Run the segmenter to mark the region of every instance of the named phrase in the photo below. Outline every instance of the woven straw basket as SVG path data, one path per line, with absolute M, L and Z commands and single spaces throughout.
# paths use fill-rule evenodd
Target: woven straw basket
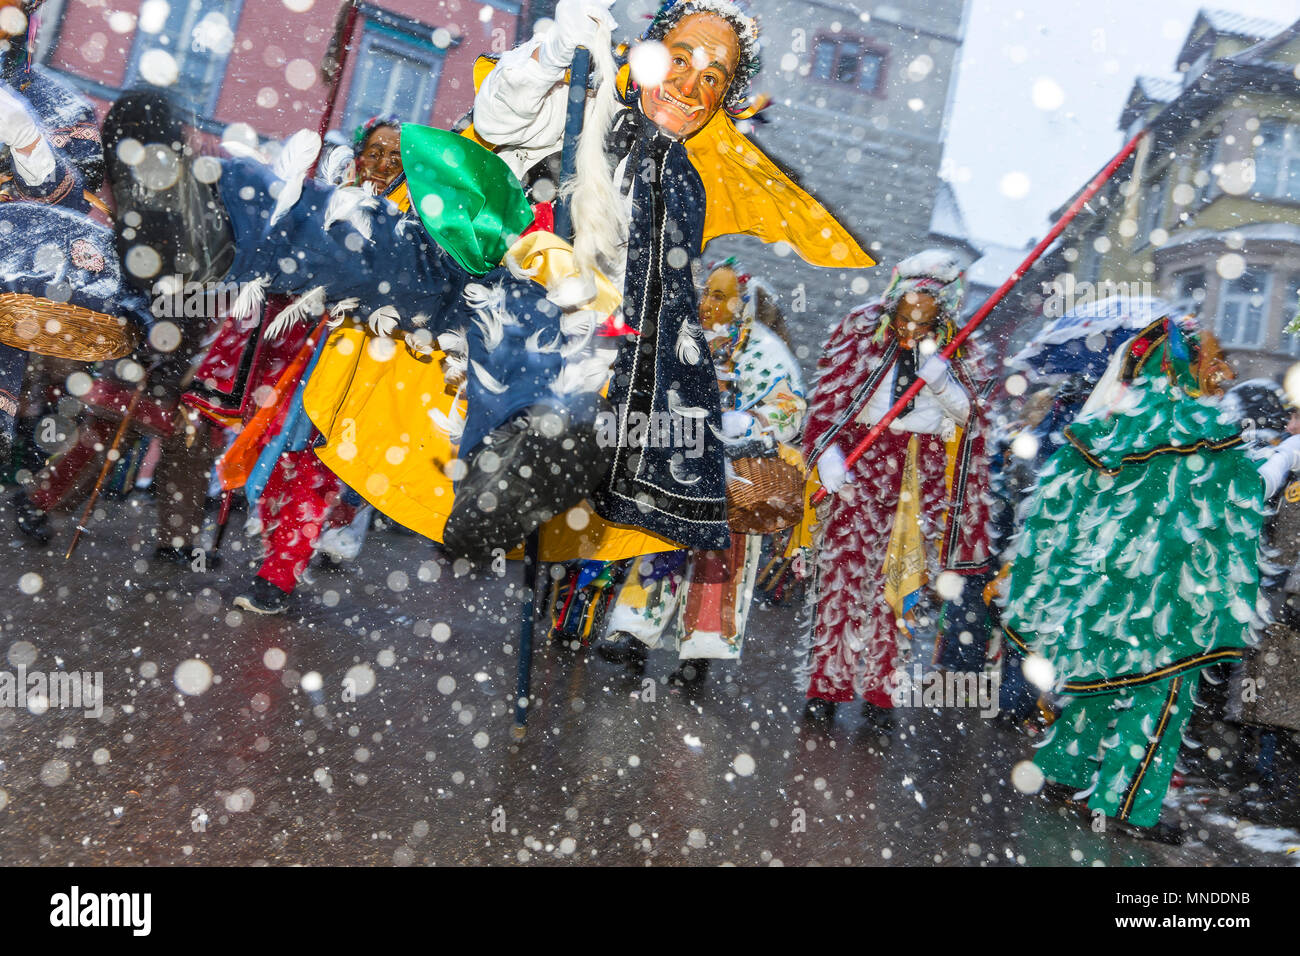
M 86 362 L 110 360 L 128 355 L 136 345 L 134 332 L 126 320 L 100 313 L 68 303 L 50 300 L 21 293 L 0 293 L 0 342 L 15 348 L 57 358 Z
M 801 471 L 778 456 L 736 458 L 731 463 L 736 478 L 727 483 L 728 520 L 733 533 L 767 534 L 793 527 L 803 516 L 805 479 Z

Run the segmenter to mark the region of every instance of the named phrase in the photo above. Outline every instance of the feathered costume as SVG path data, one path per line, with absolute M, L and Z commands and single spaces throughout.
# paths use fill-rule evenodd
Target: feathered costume
M 809 658 L 807 696 L 841 703 L 860 697 L 880 707 L 890 707 L 891 675 L 910 649 L 902 620 L 931 570 L 970 575 L 986 573 L 990 562 L 988 527 L 988 464 L 984 449 L 988 423 L 980 388 L 985 379 L 976 344 L 968 342 L 951 361 L 951 374 L 968 400 L 968 419 L 958 422 L 944 413 L 941 423 L 932 409 L 935 434 L 906 431 L 911 417 L 900 416 L 855 464 L 843 489 L 829 498 L 819 529 L 814 590 L 816 607 Z M 876 410 L 891 406 L 890 389 L 901 378 L 895 366 L 908 357 L 889 321 L 908 291 L 934 295 L 941 307 L 940 339 L 953 335 L 961 282 L 956 265 L 923 254 L 901 264 L 881 301 L 851 311 L 831 335 L 821 361 L 805 429 L 805 455 L 820 452 L 835 422 L 849 420 L 833 439 L 843 452 L 853 448 L 869 430 Z M 927 401 L 928 386 L 918 397 L 917 409 Z
M 1034 758 L 1047 777 L 1088 793 L 1088 808 L 1143 827 L 1156 824 L 1191 707 L 1200 669 L 1239 656 L 1250 639 L 1259 585 L 1258 551 L 1264 515 L 1264 483 L 1243 448 L 1238 426 L 1220 414 L 1217 403 L 1202 396 L 1198 379 L 1201 345 L 1194 329 L 1163 318 L 1122 347 L 1079 419 L 1065 430 L 1067 444 L 1052 456 L 1041 476 L 1016 547 L 1002 619 L 1009 638 L 1025 652 L 1046 657 L 1055 667 L 1055 690 L 1071 699 Z

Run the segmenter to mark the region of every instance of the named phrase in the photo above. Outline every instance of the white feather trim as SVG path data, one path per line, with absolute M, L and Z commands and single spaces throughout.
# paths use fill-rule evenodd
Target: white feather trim
M 337 301 L 330 309 L 330 315 L 335 318 L 340 318 L 355 311 L 360 306 L 360 300 L 354 296 Z
M 265 302 L 265 291 L 269 283 L 269 279 L 263 276 L 259 276 L 242 284 L 238 294 L 231 308 L 231 316 L 238 319 L 248 318 L 260 312 Z
M 426 329 L 419 329 L 413 332 L 406 333 L 404 339 L 408 347 L 420 355 L 428 355 L 432 353 L 434 340 L 432 334 Z
M 702 407 L 684 405 L 677 391 L 670 389 L 668 393 L 668 407 L 670 412 L 685 418 L 704 419 L 708 418 L 708 410 Z
M 319 134 L 313 130 L 303 129 L 293 134 L 284 144 L 272 167 L 273 172 L 282 182 L 270 220 L 270 225 L 274 226 L 297 202 L 301 195 L 305 175 L 315 161 L 322 144 Z
M 483 333 L 486 347 L 490 351 L 502 342 L 506 325 L 518 325 L 506 309 L 506 294 L 504 288 L 499 285 L 489 287 L 474 282 L 466 286 L 464 293 L 465 300 L 476 313 L 477 317 L 476 322 Z
M 397 327 L 400 321 L 400 314 L 393 305 L 384 305 L 372 311 L 368 318 L 368 325 L 374 336 L 389 337 Z
M 680 325 L 676 341 L 676 354 L 678 359 L 685 364 L 694 365 L 699 363 L 701 356 L 701 349 L 693 333 L 693 329 L 689 321 L 683 321 Z
M 557 334 L 551 342 L 544 346 L 540 342 L 540 338 L 544 330 L 538 330 L 530 335 L 525 344 L 527 349 L 532 352 L 540 354 L 546 354 L 560 352 L 561 335 Z
M 323 225 L 328 229 L 338 221 L 347 221 L 367 240 L 372 240 L 372 224 L 369 212 L 379 208 L 379 201 L 372 183 L 367 182 L 360 186 L 341 186 L 334 190 L 327 206 Z
M 311 289 L 282 309 L 267 329 L 267 337 L 278 339 L 293 326 L 319 314 L 324 310 L 326 287 L 322 285 Z
M 569 361 L 561 369 L 550 389 L 554 394 L 562 396 L 578 393 L 596 392 L 608 381 L 612 362 L 610 356 L 616 354 L 602 350 L 580 361 Z
M 606 274 L 611 275 L 622 266 L 622 248 L 626 245 L 628 233 L 628 212 L 614 175 L 615 168 L 605 147 L 606 137 L 621 106 L 615 88 L 616 67 L 612 58 L 609 27 L 601 26 L 590 45 L 595 76 L 598 83 L 595 103 L 584 125 L 577 150 L 577 173 L 573 179 L 561 184 L 561 194 L 570 196 L 575 235 L 574 250 L 580 271 L 587 275 L 601 268 L 603 258 Z
M 440 332 L 437 337 L 439 348 L 450 356 L 465 356 L 468 351 L 468 344 L 465 332 L 461 329 Z
M 465 424 L 465 420 L 459 409 L 459 403 L 453 404 L 452 411 L 450 416 L 437 409 L 432 409 L 427 413 L 436 427 L 447 435 L 452 443 L 458 444 L 462 438 Z
M 501 394 L 507 390 L 507 386 L 496 379 L 476 361 L 471 361 L 470 363 L 476 376 L 483 387 L 495 394 Z

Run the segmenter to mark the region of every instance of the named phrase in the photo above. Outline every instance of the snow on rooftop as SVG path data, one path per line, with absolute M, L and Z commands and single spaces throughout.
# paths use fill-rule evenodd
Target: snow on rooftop
M 1142 75 L 1137 77 L 1136 83 L 1146 97 L 1154 102 L 1165 103 L 1171 102 L 1177 98 L 1183 87 L 1181 79 Z
M 970 237 L 955 193 L 949 181 L 940 180 L 933 207 L 929 231 L 933 235 L 955 238 L 968 241 Z
M 1255 39 L 1269 37 L 1285 29 L 1286 24 L 1267 19 L 1224 10 L 1203 8 L 1198 12 L 1216 32 Z

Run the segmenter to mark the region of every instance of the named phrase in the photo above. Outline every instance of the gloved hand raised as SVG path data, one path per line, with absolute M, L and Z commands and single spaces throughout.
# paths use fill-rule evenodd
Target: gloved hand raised
M 728 439 L 737 439 L 749 435 L 754 423 L 753 419 L 748 413 L 737 411 L 725 411 L 722 415 L 722 428 L 724 437 Z
M 1300 435 L 1292 435 L 1278 445 L 1274 453 L 1276 455 L 1285 456 L 1286 466 L 1288 472 L 1300 470 Z
M 40 132 L 29 112 L 26 103 L 5 84 L 0 84 L 0 142 L 15 149 L 27 149 L 40 137 Z
M 570 66 L 577 47 L 582 46 L 590 48 L 602 25 L 612 31 L 618 25 L 608 10 L 614 0 L 558 0 L 554 16 L 554 26 L 543 36 L 538 52 L 539 63 L 560 74 Z
M 950 364 L 936 351 L 925 360 L 918 370 L 917 375 L 935 391 L 941 391 L 946 387 L 948 378 L 950 374 Z
M 848 475 L 845 459 L 842 453 L 836 445 L 830 444 L 817 461 L 817 470 L 821 483 L 829 494 L 835 494 L 847 483 Z

